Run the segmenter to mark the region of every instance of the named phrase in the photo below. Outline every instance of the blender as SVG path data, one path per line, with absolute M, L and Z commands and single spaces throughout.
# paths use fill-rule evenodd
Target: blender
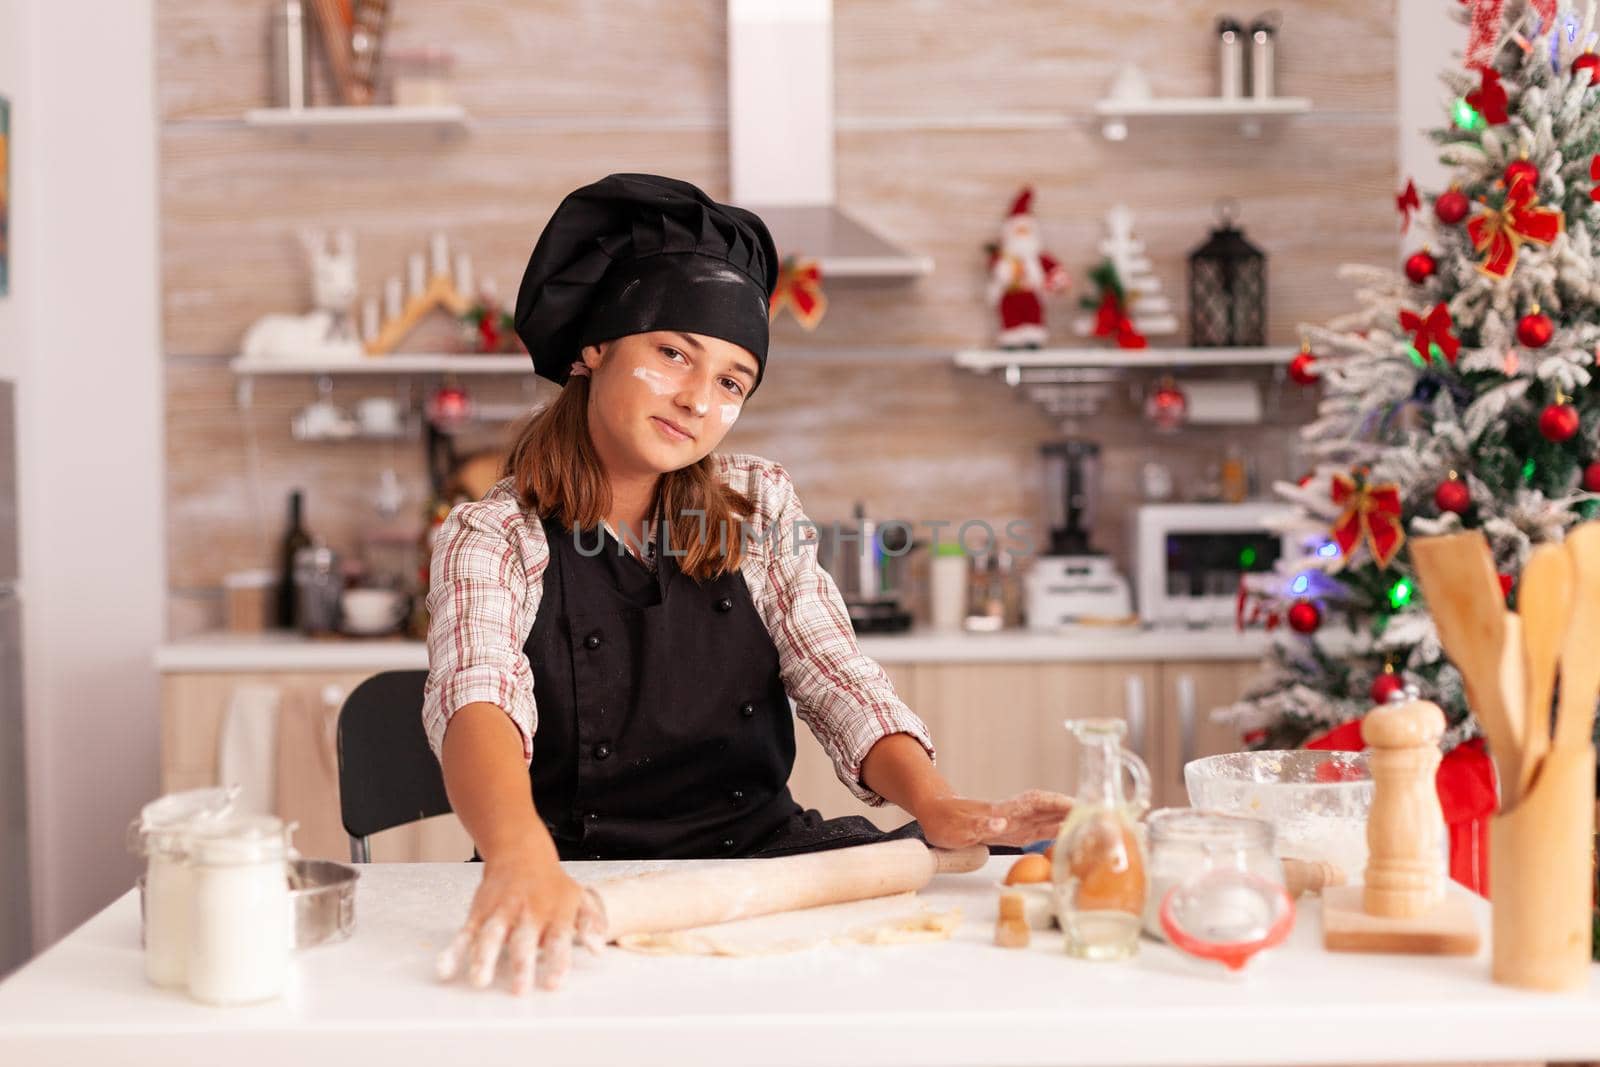
M 1120 623 L 1133 621 L 1129 582 L 1118 572 L 1109 556 L 1093 547 L 1091 537 L 1096 503 L 1099 493 L 1100 445 L 1083 439 L 1063 439 L 1042 446 L 1046 515 L 1049 531 L 1047 554 L 1036 558 L 1026 581 L 1026 604 L 1029 628 L 1047 630 L 1077 623 Z

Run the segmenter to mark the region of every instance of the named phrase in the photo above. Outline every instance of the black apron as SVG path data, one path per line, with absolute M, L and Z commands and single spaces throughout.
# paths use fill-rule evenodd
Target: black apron
M 654 572 L 603 530 L 574 534 L 552 519 L 543 520 L 549 551 L 541 602 L 524 649 L 532 668 L 538 713 L 530 774 L 534 801 L 564 860 L 776 856 L 910 837 L 924 839 L 915 821 L 886 833 L 861 816 L 828 819 L 797 804 L 786 787 L 795 758 L 794 718 L 780 677 L 778 652 L 739 572 L 700 582 L 680 571 L 674 555 L 660 550 Z M 665 528 L 657 531 L 657 546 L 666 546 Z

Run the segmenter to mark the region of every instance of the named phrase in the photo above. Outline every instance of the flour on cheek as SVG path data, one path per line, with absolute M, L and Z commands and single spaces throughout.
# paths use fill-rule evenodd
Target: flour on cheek
M 645 384 L 653 394 L 659 397 L 669 396 L 676 391 L 677 386 L 666 374 L 653 368 L 637 367 L 632 370 L 633 376 Z

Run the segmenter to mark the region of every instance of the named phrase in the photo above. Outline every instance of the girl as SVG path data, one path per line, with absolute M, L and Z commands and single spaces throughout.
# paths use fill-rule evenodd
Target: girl
M 593 946 L 602 917 L 559 862 L 580 859 L 774 856 L 915 835 L 934 846 L 1017 845 L 1053 835 L 1070 806 L 1062 795 L 1033 790 L 998 804 L 960 797 L 938 773 L 926 726 L 898 699 L 880 666 L 860 652 L 838 590 L 817 561 L 815 538 L 784 468 L 758 457 L 714 452 L 763 378 L 768 356 L 768 308 L 779 265 L 769 230 L 754 213 L 717 203 L 689 183 L 651 175 L 618 174 L 573 192 L 559 205 L 533 252 L 519 292 L 514 321 L 539 373 L 565 387 L 518 435 L 500 482 L 481 501 L 456 507 L 438 533 L 431 567 L 429 654 L 424 721 L 454 807 L 485 866 L 467 921 L 438 964 L 443 979 L 465 968 L 474 986 L 487 986 L 505 950 L 517 992 L 559 985 L 576 935 Z M 859 816 L 828 820 L 797 805 L 786 787 L 796 752 L 790 698 L 852 792 L 870 804 L 896 803 L 916 820 L 887 834 Z

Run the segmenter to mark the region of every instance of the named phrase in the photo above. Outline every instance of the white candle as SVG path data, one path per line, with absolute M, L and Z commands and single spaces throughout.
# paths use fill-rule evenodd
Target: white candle
M 402 282 L 399 277 L 390 277 L 386 283 L 385 292 L 385 319 L 392 320 L 399 318 L 402 313 L 403 305 L 403 297 Z
M 458 293 L 464 298 L 471 301 L 475 296 L 473 288 L 473 272 L 471 260 L 467 253 L 461 252 L 456 255 L 456 267 L 455 286 Z
M 412 253 L 408 259 L 409 277 L 409 294 L 413 298 L 422 296 L 426 288 L 426 281 L 424 257 L 421 253 Z
M 374 296 L 367 296 L 364 301 L 362 307 L 362 318 L 361 333 L 363 341 L 370 342 L 376 339 L 380 331 L 380 311 L 378 298 Z
M 436 232 L 432 235 L 431 244 L 431 277 L 438 277 L 447 276 L 449 272 L 448 248 L 445 235 L 441 232 Z

